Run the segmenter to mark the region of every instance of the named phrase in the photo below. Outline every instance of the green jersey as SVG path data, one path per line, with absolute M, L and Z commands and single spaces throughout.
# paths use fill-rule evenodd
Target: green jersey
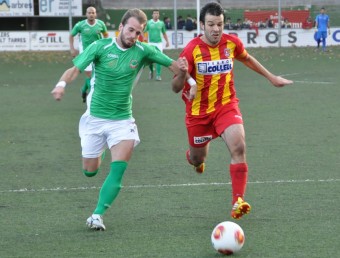
M 162 41 L 162 34 L 166 32 L 166 30 L 165 25 L 163 21 L 157 20 L 156 22 L 152 19 L 148 21 L 144 31 L 147 32 L 148 32 L 148 41 L 154 43 L 161 43 Z
M 102 38 L 102 33 L 103 33 L 107 32 L 107 28 L 103 21 L 96 19 L 94 24 L 90 25 L 87 20 L 83 20 L 78 22 L 73 28 L 71 32 L 71 36 L 76 36 L 79 32 L 80 36 L 79 42 L 82 46 L 83 50 L 87 48 L 91 43 L 97 40 Z
M 146 43 L 137 41 L 135 45 L 127 49 L 123 49 L 117 44 L 116 39 L 109 38 L 96 41 L 87 48 L 73 60 L 74 65 L 82 72 L 92 61 L 94 66 L 92 78 L 92 86 L 88 102 L 88 111 L 92 116 L 105 119 L 118 120 L 128 119 L 132 117 L 132 91 L 133 87 L 137 82 L 143 70 L 142 68 L 150 63 L 157 63 L 162 65 L 168 67 L 172 64 L 173 60 L 159 51 L 157 48 Z

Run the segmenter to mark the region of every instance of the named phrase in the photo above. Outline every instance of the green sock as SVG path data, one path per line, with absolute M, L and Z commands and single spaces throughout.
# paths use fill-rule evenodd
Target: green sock
M 150 71 L 153 72 L 153 64 L 150 64 L 149 67 Z
M 121 188 L 121 184 L 123 175 L 127 167 L 127 162 L 123 161 L 115 161 L 111 163 L 111 167 L 109 175 L 108 175 L 103 184 L 99 194 L 99 197 L 96 209 L 95 208 L 94 214 L 98 214 L 103 215 L 105 212 L 111 205 L 117 196 Z
M 82 170 L 84 175 L 87 177 L 92 177 L 96 175 L 98 173 L 99 169 L 99 167 L 97 170 L 90 172 L 85 169 Z
M 86 93 L 89 88 L 90 90 L 90 82 L 91 78 L 86 78 L 83 86 L 81 90 L 83 93 Z
M 88 177 L 92 177 L 94 176 L 99 172 L 100 168 L 100 167 L 96 170 L 91 172 L 86 170 L 87 169 L 84 169 L 82 170 L 84 175 Z M 104 151 L 101 156 L 101 161 L 103 161 L 106 155 L 106 151 Z
M 156 76 L 160 76 L 161 74 L 161 65 L 157 64 L 156 65 Z

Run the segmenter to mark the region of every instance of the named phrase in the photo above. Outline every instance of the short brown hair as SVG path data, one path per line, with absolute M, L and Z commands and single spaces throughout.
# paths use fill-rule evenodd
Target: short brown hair
M 127 22 L 129 18 L 133 17 L 137 19 L 141 25 L 145 25 L 147 21 L 147 17 L 145 13 L 141 10 L 136 8 L 132 9 L 129 9 L 123 16 L 121 20 L 121 24 L 124 26 Z

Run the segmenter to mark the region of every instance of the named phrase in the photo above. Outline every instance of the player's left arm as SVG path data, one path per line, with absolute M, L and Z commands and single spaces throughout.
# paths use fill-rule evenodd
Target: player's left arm
M 103 38 L 108 38 L 109 36 L 109 34 L 106 26 L 104 22 L 102 20 L 102 30 L 101 31 Z
M 166 47 L 169 47 L 170 46 L 168 37 L 165 31 L 163 34 L 163 36 L 166 42 Z
M 247 55 L 240 57 L 236 58 L 237 60 L 241 62 L 249 68 L 263 76 L 267 79 L 276 87 L 282 87 L 293 83 L 293 81 L 285 79 L 285 78 L 273 74 L 269 71 L 254 57 L 247 53 Z
M 169 47 L 170 43 L 169 45 L 169 40 L 167 35 L 166 32 L 165 24 L 163 21 L 162 28 L 162 34 L 166 42 L 166 47 Z
M 109 37 L 109 33 L 107 31 L 102 33 L 103 37 L 104 38 L 108 38 Z
M 330 27 L 330 21 L 328 16 L 327 26 L 328 28 L 328 34 L 330 35 L 331 34 Z

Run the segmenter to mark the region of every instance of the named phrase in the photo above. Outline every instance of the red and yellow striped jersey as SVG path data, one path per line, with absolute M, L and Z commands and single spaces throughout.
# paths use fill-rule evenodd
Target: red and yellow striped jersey
M 182 98 L 186 104 L 186 114 L 189 116 L 195 116 L 206 115 L 214 111 L 219 107 L 226 104 L 234 102 L 238 102 L 234 86 L 233 63 L 235 58 L 246 58 L 248 54 L 244 47 L 242 42 L 238 37 L 227 34 L 222 34 L 220 42 L 216 47 L 212 47 L 203 42 L 200 37 L 195 38 L 187 44 L 180 56 L 185 57 L 188 61 L 188 72 L 196 81 L 198 89 L 196 97 L 193 101 L 188 101 L 184 94 L 186 92 L 191 88 L 187 82 L 182 93 Z

